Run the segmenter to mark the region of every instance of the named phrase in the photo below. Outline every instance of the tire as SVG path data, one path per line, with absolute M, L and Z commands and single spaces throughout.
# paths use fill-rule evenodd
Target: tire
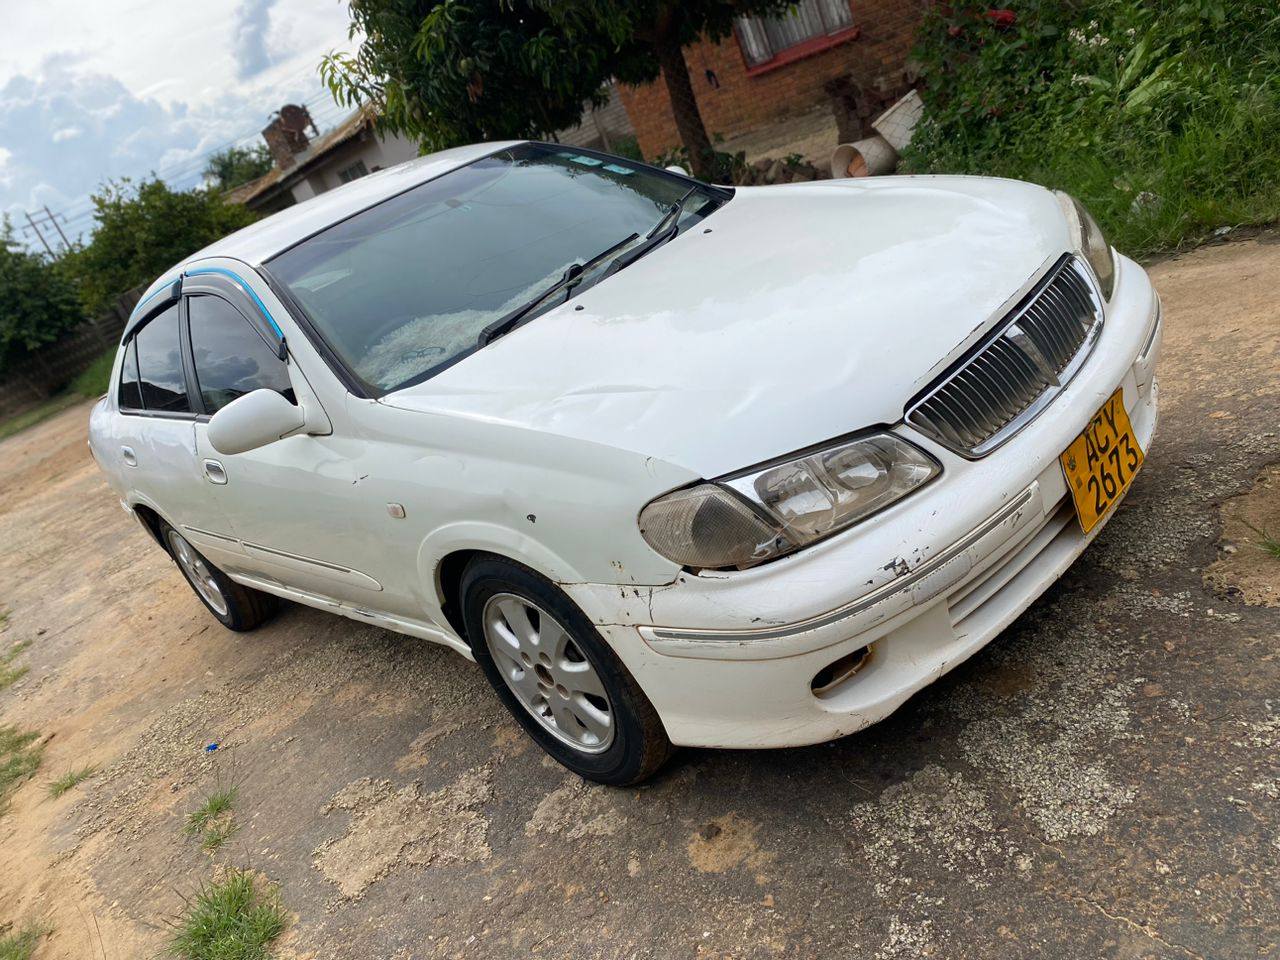
M 224 627 L 237 632 L 246 632 L 256 628 L 266 621 L 276 612 L 278 601 L 274 596 L 243 586 L 233 581 L 195 549 L 178 531 L 165 521 L 159 520 L 159 532 L 162 543 L 193 591 L 206 608 Z
M 529 569 L 497 556 L 474 559 L 464 572 L 460 585 L 467 637 L 477 660 L 496 693 L 526 732 L 558 762 L 585 779 L 613 786 L 635 785 L 654 774 L 674 751 L 655 708 L 586 617 L 560 589 Z

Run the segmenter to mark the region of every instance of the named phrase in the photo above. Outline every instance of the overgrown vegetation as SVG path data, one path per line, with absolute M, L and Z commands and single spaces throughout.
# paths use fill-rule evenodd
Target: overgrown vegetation
M 4 812 L 7 807 L 10 795 L 15 788 L 37 770 L 41 762 L 42 748 L 36 745 L 39 735 L 33 732 L 25 732 L 12 725 L 0 725 L 0 813 Z
M 264 960 L 268 955 L 267 947 L 285 928 L 287 918 L 276 886 L 259 881 L 251 872 L 236 870 L 202 888 L 187 904 L 183 915 L 173 922 L 174 932 L 167 954 L 179 960 Z
M 0 925 L 0 960 L 31 960 L 38 944 L 51 930 L 45 926 L 25 926 L 15 930 L 10 924 Z
M 211 155 L 206 165 L 204 173 L 207 181 L 213 186 L 220 190 L 226 191 L 261 177 L 272 169 L 273 160 L 269 150 L 264 143 L 248 147 L 233 146 Z
M 238 795 L 238 788 L 234 785 L 218 789 L 211 793 L 199 807 L 188 815 L 184 831 L 190 836 L 200 838 L 202 848 L 211 853 L 220 849 L 223 844 L 237 833 L 239 828 L 234 819 L 233 807 Z
M 1271 0 L 1173 0 L 1161 4 L 1137 0 L 1027 0 L 1008 10 L 967 2 L 930 5 L 917 54 L 923 66 L 928 110 L 906 159 L 914 170 L 1012 176 L 1067 190 L 1086 203 L 1118 247 L 1136 254 L 1200 240 L 1218 227 L 1269 222 L 1280 218 L 1280 12 Z
M 60 797 L 91 776 L 97 771 L 96 766 L 87 765 L 77 769 L 69 769 L 61 776 L 50 782 L 48 789 L 50 797 L 55 799 Z
M 116 350 L 111 348 L 99 357 L 62 392 L 36 407 L 0 422 L 0 441 L 39 423 L 86 399 L 95 399 L 107 392 Z
M 97 398 L 108 391 L 110 377 L 116 354 L 116 348 L 112 347 L 99 356 L 80 374 L 74 379 L 68 389 L 70 393 L 86 398 Z
M 87 315 L 95 316 L 110 308 L 117 296 L 141 284 L 149 284 L 183 258 L 222 237 L 254 221 L 258 216 L 241 205 L 226 203 L 218 189 L 174 190 L 157 178 L 134 183 L 126 179 L 107 183 L 93 198 L 96 225 L 90 243 L 63 258 L 76 283 Z
M 0 224 L 0 371 L 13 367 L 30 352 L 55 341 L 82 321 L 83 315 L 74 283 L 63 262 L 24 250 L 13 237 L 8 220 Z
M 686 149 L 688 166 L 698 175 L 712 176 L 714 151 L 695 98 L 683 48 L 703 37 L 718 40 L 730 36 L 737 15 L 781 13 L 793 0 L 438 0 L 412 4 L 396 0 L 365 0 L 351 4 L 351 38 L 361 38 L 355 54 L 331 53 L 320 65 L 321 74 L 336 100 L 347 105 L 373 103 L 384 127 L 417 139 L 428 151 L 480 140 L 546 137 L 579 121 L 585 102 L 602 100 L 605 85 L 610 79 L 639 84 L 663 79 L 669 92 L 673 119 Z
M 0 657 L 0 690 L 4 690 L 25 675 L 29 671 L 26 666 L 14 666 L 15 659 L 32 644 L 30 640 L 12 644 Z M 4 618 L 0 618 L 0 622 L 7 618 L 7 613 Z

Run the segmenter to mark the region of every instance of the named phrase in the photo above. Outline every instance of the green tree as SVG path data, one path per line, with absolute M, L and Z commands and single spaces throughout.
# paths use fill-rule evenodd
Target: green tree
M 350 0 L 351 36 L 363 38 L 355 54 L 331 53 L 320 64 L 321 75 L 337 101 L 347 106 L 369 103 L 378 111 L 382 128 L 417 139 L 428 151 L 490 139 L 543 138 L 580 120 L 584 102 L 600 99 L 609 70 L 600 41 L 574 48 L 549 14 L 525 0 Z
M 695 99 L 682 48 L 703 36 L 716 41 L 730 35 L 735 16 L 784 12 L 794 0 L 351 0 L 351 37 L 364 36 L 355 55 L 332 53 L 321 64 L 321 74 L 337 100 L 347 105 L 370 102 L 380 111 L 386 128 L 417 138 L 429 150 L 477 140 L 547 136 L 580 120 L 583 102 L 598 98 L 609 78 L 643 84 L 664 77 L 676 124 L 696 174 L 710 176 L 715 155 Z
M 263 176 L 272 169 L 273 159 L 265 144 L 258 144 L 252 147 L 239 147 L 233 146 L 211 155 L 204 172 L 207 181 L 212 185 L 224 191 L 229 190 Z
M 184 257 L 257 219 L 255 213 L 240 205 L 226 203 L 217 189 L 173 190 L 155 177 L 135 184 L 127 179 L 108 183 L 94 197 L 96 227 L 88 245 L 64 257 L 78 282 L 85 309 L 95 315 L 109 308 L 117 296 L 138 285 L 150 282 Z
M 704 179 L 714 175 L 714 150 L 695 98 L 683 48 L 703 38 L 718 42 L 731 34 L 737 16 L 781 14 L 794 4 L 794 0 L 534 0 L 560 24 L 574 50 L 603 32 L 610 47 L 604 60 L 611 75 L 626 83 L 641 84 L 657 80 L 660 70 L 667 89 L 677 130 L 688 153 L 693 172 Z
M 23 250 L 14 239 L 7 219 L 0 226 L 0 369 L 13 365 L 30 352 L 55 341 L 65 332 L 81 323 L 84 317 L 74 286 L 60 262 Z

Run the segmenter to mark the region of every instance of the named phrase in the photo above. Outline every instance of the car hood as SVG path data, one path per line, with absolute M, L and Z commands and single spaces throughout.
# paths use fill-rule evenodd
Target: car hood
M 507 423 L 623 448 L 713 477 L 866 427 L 900 421 L 905 403 L 1000 318 L 1043 270 L 1069 247 L 1068 227 L 1054 196 L 1042 188 L 1012 181 L 978 178 L 898 177 L 740 189 L 719 211 L 643 259 L 422 383 L 386 396 L 382 402 L 405 408 Z

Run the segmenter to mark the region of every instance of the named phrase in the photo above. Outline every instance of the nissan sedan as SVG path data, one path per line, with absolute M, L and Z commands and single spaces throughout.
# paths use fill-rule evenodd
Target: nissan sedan
M 90 446 L 108 481 L 218 620 L 233 631 L 257 627 L 281 597 L 452 648 L 477 663 L 514 718 L 556 760 L 590 780 L 629 785 L 655 772 L 676 745 L 730 748 L 787 747 L 838 738 L 872 724 L 988 643 L 1062 574 L 1109 520 L 1139 471 L 1156 427 L 1161 304 L 1141 266 L 1115 252 L 1077 200 L 1024 182 L 962 177 L 894 177 L 731 189 L 591 151 L 536 143 L 501 143 L 447 150 L 367 177 L 272 216 L 195 254 L 155 281 L 126 323 L 109 392 L 91 412 Z

